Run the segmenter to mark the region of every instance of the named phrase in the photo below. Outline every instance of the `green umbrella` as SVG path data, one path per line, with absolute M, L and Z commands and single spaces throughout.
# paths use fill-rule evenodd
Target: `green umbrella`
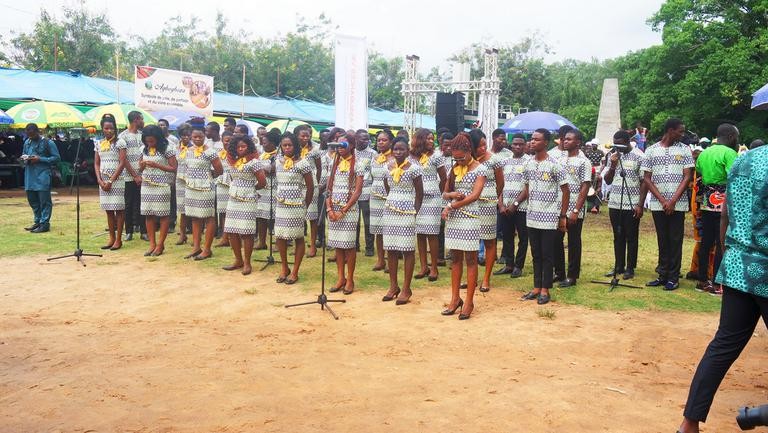
M 15 106 L 8 110 L 7 114 L 14 119 L 14 124 L 11 125 L 12 128 L 23 128 L 30 123 L 35 123 L 39 128 L 74 127 L 82 127 L 85 119 L 83 115 L 76 109 L 66 104 L 54 102 L 40 101 L 22 103 Z

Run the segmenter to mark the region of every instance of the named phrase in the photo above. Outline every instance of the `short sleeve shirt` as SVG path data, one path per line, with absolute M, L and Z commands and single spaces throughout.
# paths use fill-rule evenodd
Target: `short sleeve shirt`
M 591 173 L 592 167 L 590 162 L 587 158 L 578 156 L 572 157 L 568 156 L 561 160 L 562 161 L 569 188 L 569 200 L 568 211 L 570 212 L 575 209 L 576 204 L 582 183 L 591 181 Z M 585 215 L 585 205 L 579 211 L 578 219 L 583 219 Z
M 768 298 L 768 146 L 752 150 L 741 156 L 735 161 L 729 174 L 726 190 L 727 209 L 729 220 L 725 241 L 726 249 L 716 277 L 716 282 L 740 291 Z
M 684 169 L 694 168 L 694 164 L 691 151 L 689 147 L 679 142 L 667 147 L 663 146 L 658 142 L 646 149 L 644 160 L 641 166 L 641 171 L 651 173 L 651 179 L 663 197 L 668 200 L 672 197 L 684 179 Z M 675 204 L 675 211 L 687 212 L 689 208 L 689 201 L 682 196 Z M 663 211 L 663 207 L 656 197 L 652 195 L 649 206 L 651 211 Z
M 504 175 L 505 181 L 503 191 L 504 206 L 509 206 L 513 204 L 516 198 L 522 191 L 526 183 L 524 172 L 526 162 L 530 159 L 526 154 L 519 158 L 513 157 L 507 159 L 504 168 Z M 518 212 L 525 212 L 527 209 L 527 200 L 525 200 L 518 205 Z
M 727 181 L 727 176 L 734 162 L 738 156 L 737 152 L 725 145 L 719 144 L 715 144 L 704 150 L 698 157 L 696 161 L 696 169 L 700 176 L 703 185 L 724 185 Z
M 126 150 L 126 159 L 128 163 L 137 174 L 139 171 L 139 163 L 142 157 L 143 151 L 142 135 L 141 132 L 131 133 L 128 129 L 119 134 L 118 139 L 119 146 L 125 146 Z M 123 176 L 126 181 L 134 181 L 130 173 L 127 169 L 123 171 Z
M 557 230 L 561 208 L 560 187 L 568 183 L 563 166 L 551 156 L 541 162 L 532 157 L 525 163 L 524 174 L 524 180 L 528 186 L 529 193 L 527 215 L 527 227 L 546 230 Z
M 610 209 L 615 209 L 632 210 L 634 205 L 639 204 L 640 187 L 642 178 L 642 174 L 640 168 L 644 158 L 643 152 L 635 148 L 627 154 L 621 153 L 621 166 L 617 163 L 614 179 L 611 188 L 611 192 L 608 205 Z M 626 184 L 624 191 L 623 200 L 621 195 L 622 180 L 620 174 L 621 167 L 624 169 Z
M 359 201 L 369 201 L 373 182 L 373 177 L 371 173 L 371 161 L 377 157 L 377 152 L 370 148 L 367 148 L 361 151 L 355 150 L 356 163 L 361 164 L 360 166 L 364 168 L 363 185 Z M 367 160 L 367 162 L 363 162 L 363 160 Z

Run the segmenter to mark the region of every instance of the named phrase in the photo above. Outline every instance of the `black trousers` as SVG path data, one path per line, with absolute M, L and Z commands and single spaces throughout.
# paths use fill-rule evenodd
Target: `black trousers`
M 170 221 L 169 228 L 173 230 L 176 226 L 177 216 L 177 208 L 176 189 L 176 185 L 175 181 L 170 183 L 171 193 L 170 214 L 169 223 Z
M 374 236 L 370 232 L 370 202 L 366 200 L 367 201 L 358 201 L 359 212 L 362 218 L 358 219 L 356 242 L 356 248 L 360 250 L 360 220 L 362 220 L 364 225 L 364 229 L 365 245 L 366 251 L 374 251 Z
M 553 248 L 558 232 L 557 230 L 547 230 L 532 228 L 528 227 L 528 234 L 530 243 L 533 262 L 534 284 L 534 288 L 544 288 L 548 289 L 552 288 L 554 263 Z
M 685 213 L 681 211 L 675 211 L 671 215 L 667 215 L 662 211 L 653 211 L 652 213 L 657 236 L 657 240 L 659 252 L 659 265 L 657 269 L 659 277 L 663 280 L 676 282 L 679 280 L 682 256 L 682 249 L 684 233 Z
M 134 233 L 134 226 L 138 225 L 140 228 L 140 233 L 144 234 L 147 233 L 145 222 L 145 219 L 140 216 L 140 186 L 135 183 L 135 181 L 126 181 L 124 194 L 125 204 L 125 230 L 126 234 L 130 234 Z
M 505 260 L 505 264 L 509 267 L 517 268 L 522 270 L 524 266 L 528 248 L 528 229 L 526 223 L 526 212 L 522 212 L 518 211 L 513 214 L 499 214 L 499 221 L 502 227 L 502 237 L 503 243 L 501 257 Z M 515 238 L 516 234 L 518 238 L 517 252 L 515 252 Z
M 706 421 L 714 396 L 719 386 L 730 367 L 737 359 L 752 336 L 760 316 L 768 327 L 768 298 L 753 295 L 730 288 L 724 286 L 719 327 L 713 339 L 708 346 L 698 366 L 692 381 L 683 416 L 692 420 L 702 422 Z
M 701 216 L 702 227 L 698 261 L 699 265 L 699 281 L 705 281 L 714 279 L 722 259 L 722 252 L 720 248 L 720 212 L 702 211 Z M 713 275 L 709 277 L 708 273 L 710 252 L 713 247 L 715 248 L 715 253 L 713 269 Z
M 581 236 L 583 224 L 583 219 L 578 219 L 576 224 L 569 224 L 567 228 L 568 244 L 568 265 L 566 274 L 564 245 L 563 244 L 566 234 L 557 230 L 554 248 L 555 254 L 554 273 L 556 278 L 562 279 L 566 276 L 575 280 L 579 278 L 582 252 L 582 245 Z
M 628 269 L 634 270 L 637 266 L 639 231 L 640 220 L 634 217 L 632 210 L 609 209 L 609 215 L 614 237 L 614 253 L 615 257 L 614 268 L 617 272 L 624 272 Z

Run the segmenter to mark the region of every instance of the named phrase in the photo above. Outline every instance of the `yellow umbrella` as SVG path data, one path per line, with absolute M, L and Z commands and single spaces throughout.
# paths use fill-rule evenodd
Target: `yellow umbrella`
M 30 123 L 35 123 L 39 128 L 74 127 L 83 127 L 84 117 L 80 111 L 68 105 L 61 103 L 42 101 L 31 102 L 18 104 L 7 111 L 8 115 L 13 118 L 14 122 L 11 126 L 13 128 L 23 128 Z
M 86 112 L 85 115 L 86 120 L 84 123 L 85 126 L 93 126 L 100 129 L 100 122 L 103 115 L 108 113 L 114 116 L 117 124 L 117 128 L 122 129 L 127 127 L 128 123 L 127 115 L 132 111 L 139 111 L 143 116 L 145 124 L 156 124 L 157 122 L 156 118 L 150 113 L 131 104 L 111 104 L 107 105 L 96 107 Z

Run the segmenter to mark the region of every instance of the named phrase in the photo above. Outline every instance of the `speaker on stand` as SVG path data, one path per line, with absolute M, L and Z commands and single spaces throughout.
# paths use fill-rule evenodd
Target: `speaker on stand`
M 465 99 L 463 93 L 444 93 L 438 92 L 436 95 L 436 130 L 443 127 L 447 128 L 455 135 L 459 132 L 464 131 L 464 107 Z

